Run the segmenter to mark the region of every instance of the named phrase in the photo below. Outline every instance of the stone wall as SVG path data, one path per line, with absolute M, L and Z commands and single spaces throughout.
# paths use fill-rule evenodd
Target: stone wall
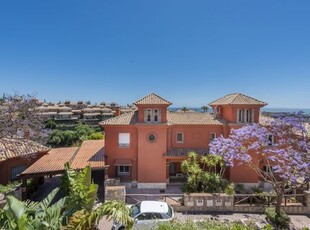
M 105 199 L 106 201 L 111 200 L 117 200 L 125 202 L 125 198 L 126 194 L 125 186 L 106 186 L 105 189 Z
M 193 193 L 189 194 L 184 194 L 183 197 L 184 206 L 188 211 L 207 212 L 212 212 L 216 211 L 221 212 L 232 212 L 233 210 L 233 206 L 234 198 L 235 197 L 224 194 L 218 194 L 212 195 L 214 194 L 200 193 Z
M 119 186 L 120 184 L 120 178 L 110 178 L 106 179 L 104 183 L 105 183 L 105 186 Z
M 189 194 L 183 194 L 183 205 L 179 206 L 174 206 L 172 205 L 175 211 L 184 212 L 229 212 L 252 213 L 264 213 L 267 206 L 252 205 L 246 204 L 234 205 L 234 196 L 230 196 L 223 194 L 218 194 L 212 195 L 214 194 L 200 193 L 193 193 Z M 310 214 L 310 191 L 304 191 L 304 205 L 300 204 L 291 204 L 286 206 L 282 208 L 289 214 L 293 214 L 308 215 Z

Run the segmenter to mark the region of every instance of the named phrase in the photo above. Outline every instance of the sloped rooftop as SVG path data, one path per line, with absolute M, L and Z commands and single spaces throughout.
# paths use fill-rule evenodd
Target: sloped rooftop
M 232 93 L 234 94 L 229 94 L 214 101 L 208 104 L 211 106 L 214 105 L 256 105 L 263 106 L 267 105 L 267 103 L 243 94 L 241 93 Z
M 225 122 L 215 118 L 209 113 L 187 112 L 176 112 L 178 113 L 172 112 L 167 112 L 167 116 L 168 124 L 173 125 L 221 125 L 225 124 Z
M 133 104 L 138 105 L 170 105 L 173 104 L 160 96 L 154 93 L 150 93 L 150 94 L 138 100 Z
M 78 150 L 78 147 L 65 147 L 63 148 L 56 148 L 52 149 L 45 155 L 39 159 L 33 164 L 24 171 L 23 170 L 22 175 L 25 174 L 34 174 L 39 173 L 54 172 L 63 171 L 64 169 L 64 165 L 65 163 L 70 161 L 70 160 Z
M 81 169 L 89 165 L 90 165 L 92 169 L 102 169 L 105 167 L 104 156 L 104 140 L 87 140 L 82 143 L 81 147 L 72 147 L 56 148 L 52 149 L 45 155 L 38 160 L 24 171 L 20 174 L 23 175 L 43 174 L 62 173 L 64 170 L 64 166 L 66 162 L 69 162 L 71 168 L 77 169 Z
M 181 112 L 167 112 L 167 115 L 168 125 L 221 125 L 225 124 L 225 121 L 223 121 L 217 118 L 214 118 L 211 113 L 185 112 L 187 113 Z M 133 125 L 137 123 L 137 115 L 138 111 L 127 113 L 119 116 L 108 119 L 104 121 L 100 122 L 100 125 Z
M 50 149 L 38 143 L 33 141 L 20 138 L 13 138 L 15 139 L 7 138 L 2 138 L 0 141 L 0 161 L 2 161 L 17 157 L 27 156 L 33 154 L 40 152 L 46 152 Z
M 92 169 L 97 168 L 103 168 L 105 164 L 104 161 L 104 140 L 85 140 L 82 144 L 77 153 L 71 161 L 71 167 L 75 169 L 81 169 L 87 166 L 88 165 L 90 165 Z
M 103 121 L 98 124 L 102 125 L 132 125 L 136 123 L 137 121 L 137 115 L 138 111 L 132 111 L 134 112 L 130 112 L 122 114 L 119 116 L 114 117 Z

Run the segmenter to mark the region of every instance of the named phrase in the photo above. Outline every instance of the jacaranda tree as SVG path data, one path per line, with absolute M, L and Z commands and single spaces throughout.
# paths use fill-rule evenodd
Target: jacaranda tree
M 227 166 L 231 167 L 244 164 L 250 167 L 266 182 L 271 184 L 277 197 L 276 206 L 276 215 L 281 216 L 281 204 L 286 188 L 291 188 L 309 182 L 310 172 L 310 150 L 309 137 L 304 123 L 305 116 L 300 113 L 287 116 L 280 116 L 275 119 L 266 119 L 258 124 L 247 125 L 239 129 L 232 130 L 230 135 L 227 139 L 222 136 L 214 140 L 210 145 L 210 153 L 222 156 Z

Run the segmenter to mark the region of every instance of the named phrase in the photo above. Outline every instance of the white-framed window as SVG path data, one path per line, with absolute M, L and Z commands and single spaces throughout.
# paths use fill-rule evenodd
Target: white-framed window
M 253 122 L 253 110 L 251 109 L 246 109 L 245 112 L 245 122 L 249 123 Z
M 118 174 L 126 175 L 130 174 L 130 166 L 123 165 L 119 165 L 121 166 L 118 166 Z
M 119 133 L 119 137 L 118 142 L 119 147 L 129 147 L 130 145 L 130 133 Z
M 254 113 L 252 109 L 238 109 L 237 112 L 237 122 L 240 123 L 252 123 L 254 119 Z
M 152 110 L 151 109 L 147 109 L 146 112 L 146 122 L 151 122 Z
M 237 115 L 238 119 L 237 119 L 239 123 L 243 123 L 244 121 L 244 109 L 239 109 Z
M 267 137 L 267 145 L 269 146 L 273 146 L 274 144 L 274 138 L 273 134 L 269 134 Z
M 161 121 L 161 118 L 160 109 L 154 108 L 156 109 L 146 109 L 145 112 L 145 119 L 144 119 L 146 123 L 156 123 Z
M 216 132 L 215 134 L 214 132 L 210 134 L 210 142 L 216 138 Z
M 184 136 L 182 132 L 178 132 L 176 136 L 177 142 L 178 143 L 183 143 L 184 141 Z

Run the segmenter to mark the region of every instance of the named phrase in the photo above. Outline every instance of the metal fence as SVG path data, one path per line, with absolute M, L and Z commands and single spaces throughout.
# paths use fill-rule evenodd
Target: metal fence
M 249 205 L 251 206 L 256 205 L 271 206 L 275 205 L 276 201 L 276 195 L 255 194 L 237 194 L 235 195 L 234 196 L 234 205 Z M 282 205 L 287 206 L 291 204 L 298 205 L 305 205 L 305 198 L 304 194 L 291 194 L 289 195 L 284 195 L 283 197 L 283 201 Z

